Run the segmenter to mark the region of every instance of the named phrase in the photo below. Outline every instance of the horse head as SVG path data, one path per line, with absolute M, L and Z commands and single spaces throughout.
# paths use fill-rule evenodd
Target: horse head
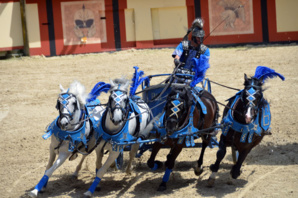
M 185 85 L 178 87 L 172 86 L 172 90 L 170 94 L 169 94 L 167 98 L 167 102 L 165 106 L 165 126 L 167 133 L 167 135 L 171 135 L 176 131 L 177 131 L 182 127 L 183 127 L 186 120 L 188 116 L 189 110 L 191 106 L 192 102 L 192 97 L 190 93 L 190 87 L 189 87 Z
M 245 116 L 245 120 L 246 124 L 248 124 L 252 122 L 256 116 L 258 112 L 259 106 L 262 101 L 263 97 L 263 91 L 262 87 L 263 83 L 263 78 L 257 79 L 259 78 L 254 77 L 248 78 L 246 74 L 244 76 L 245 83 L 244 81 L 244 87 L 245 87 L 242 93 L 242 97 L 241 98 L 245 106 L 244 109 Z
M 120 79 L 111 80 L 110 97 L 109 95 L 108 105 L 107 107 L 109 112 L 111 121 L 116 125 L 120 124 L 125 118 L 128 112 L 129 106 L 129 99 L 128 92 L 129 80 L 124 78 L 120 78 Z
M 81 118 L 84 106 L 86 102 L 87 96 L 87 94 L 85 94 L 85 87 L 77 81 L 74 81 L 67 90 L 62 87 L 60 84 L 60 88 L 61 92 L 58 97 L 56 107 L 57 110 L 59 110 L 59 118 L 58 123 L 59 127 L 63 130 L 71 130 L 75 129 L 75 125 L 78 123 Z

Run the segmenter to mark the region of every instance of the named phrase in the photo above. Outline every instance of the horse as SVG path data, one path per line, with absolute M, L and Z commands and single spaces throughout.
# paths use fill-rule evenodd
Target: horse
M 166 190 L 166 186 L 175 163 L 176 159 L 184 147 L 195 146 L 194 139 L 201 137 L 202 139 L 202 147 L 200 156 L 197 162 L 197 166 L 195 168 L 195 174 L 200 175 L 203 170 L 202 166 L 204 153 L 206 148 L 209 144 L 211 137 L 217 133 L 216 129 L 218 114 L 218 107 L 214 96 L 209 92 L 199 87 L 191 87 L 186 84 L 171 84 L 171 91 L 167 98 L 167 100 L 164 108 L 164 112 L 160 117 L 157 126 L 157 135 L 161 138 L 162 142 L 154 142 L 151 155 L 147 162 L 148 167 L 152 170 L 155 170 L 163 166 L 162 162 L 154 160 L 161 147 L 164 145 L 170 146 L 170 150 L 165 163 L 166 170 L 162 180 L 157 190 L 162 191 Z M 205 133 L 196 133 L 195 131 L 200 132 L 197 130 L 205 130 Z
M 110 95 L 108 100 L 107 107 L 102 116 L 100 122 L 100 133 L 102 138 L 99 144 L 95 150 L 98 157 L 96 163 L 97 174 L 94 180 L 88 191 L 83 194 L 87 197 L 91 197 L 102 178 L 107 170 L 123 150 L 126 145 L 131 144 L 130 160 L 126 169 L 126 173 L 130 174 L 132 160 L 135 156 L 139 147 L 138 141 L 147 138 L 150 131 L 153 126 L 150 121 L 150 110 L 147 104 L 140 98 L 132 94 L 128 95 L 128 87 L 130 83 L 128 79 L 122 77 L 111 81 Z M 109 151 L 109 155 L 105 163 L 101 166 L 101 157 L 103 154 L 103 147 Z
M 242 164 L 252 149 L 260 143 L 265 135 L 271 134 L 270 128 L 271 120 L 270 106 L 266 99 L 262 96 L 264 91 L 263 86 L 266 79 L 279 76 L 282 80 L 286 79 L 282 75 L 267 67 L 262 66 L 258 66 L 255 71 L 255 75 L 249 78 L 244 73 L 244 89 L 239 91 L 238 93 L 229 99 L 223 113 L 222 124 L 225 125 L 222 130 L 222 133 L 220 137 L 219 148 L 215 163 L 210 166 L 211 174 L 208 180 L 208 186 L 210 187 L 214 186 L 216 175 L 218 171 L 220 163 L 226 154 L 226 147 L 232 147 L 232 151 L 236 151 L 239 155 L 234 164 L 230 172 L 230 174 L 233 179 L 237 179 L 241 173 L 240 171 Z
M 47 139 L 51 136 L 50 151 L 50 155 L 46 170 L 42 178 L 32 191 L 29 192 L 29 196 L 33 197 L 37 197 L 39 192 L 45 189 L 49 179 L 57 168 L 58 168 L 64 163 L 67 158 L 73 160 L 77 157 L 77 153 L 81 153 L 87 155 L 93 151 L 97 145 L 100 136 L 95 129 L 96 122 L 101 116 L 101 112 L 105 109 L 100 104 L 99 100 L 89 100 L 89 95 L 85 91 L 85 87 L 79 81 L 75 81 L 70 85 L 69 89 L 65 89 L 60 85 L 61 92 L 58 97 L 56 105 L 56 109 L 59 111 L 59 115 L 48 127 L 46 133 L 42 138 Z M 55 162 L 56 154 L 58 157 Z M 81 168 L 78 166 L 77 171 Z

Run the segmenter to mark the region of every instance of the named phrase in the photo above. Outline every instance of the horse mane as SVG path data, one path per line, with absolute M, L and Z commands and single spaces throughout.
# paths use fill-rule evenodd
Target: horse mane
M 120 77 L 122 78 L 117 78 L 113 80 L 111 80 L 111 86 L 110 91 L 116 90 L 119 89 L 123 91 L 128 92 L 128 87 L 130 83 L 130 80 L 128 79 L 124 76 Z M 120 88 L 119 86 L 120 84 Z
M 78 81 L 76 80 L 70 84 L 68 91 L 68 93 L 74 94 L 77 98 L 81 106 L 84 106 L 86 103 L 88 96 L 88 95 L 85 90 L 85 86 Z

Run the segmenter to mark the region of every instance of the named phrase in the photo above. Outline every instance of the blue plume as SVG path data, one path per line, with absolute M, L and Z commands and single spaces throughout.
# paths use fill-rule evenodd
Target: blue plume
M 130 96 L 136 95 L 135 94 L 135 93 L 138 87 L 143 81 L 147 82 L 149 81 L 149 77 L 141 77 L 145 74 L 144 73 L 142 70 L 138 71 L 139 68 L 136 66 L 134 66 L 135 72 L 132 79 L 132 82 L 130 90 Z
M 201 55 L 199 59 L 195 58 L 192 58 L 192 63 L 194 66 L 193 71 L 194 69 L 195 75 L 193 80 L 190 84 L 191 87 L 195 87 L 197 83 L 201 82 L 204 78 L 207 70 L 210 66 L 209 61 L 209 57 L 205 56 L 206 55 Z
M 110 84 L 103 82 L 98 82 L 93 88 L 89 94 L 87 101 L 88 102 L 94 101 L 101 93 L 102 92 L 103 92 L 107 93 L 109 90 L 111 86 Z
M 276 72 L 272 69 L 264 66 L 258 66 L 256 69 L 254 77 L 258 79 L 261 79 L 259 78 L 263 77 L 263 82 L 269 78 L 273 78 L 278 77 L 282 79 L 283 80 L 285 80 L 285 77 L 282 75 Z

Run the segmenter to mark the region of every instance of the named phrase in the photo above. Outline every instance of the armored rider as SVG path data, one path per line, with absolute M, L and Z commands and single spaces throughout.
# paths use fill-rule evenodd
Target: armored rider
M 187 33 L 184 37 L 182 42 L 178 45 L 172 55 L 174 59 L 174 63 L 177 68 L 179 66 L 176 73 L 189 74 L 193 75 L 194 74 L 193 67 L 193 63 L 192 59 L 195 58 L 199 59 L 202 54 L 209 60 L 210 58 L 210 53 L 209 49 L 205 44 L 204 46 L 203 41 L 205 34 L 205 33 L 203 29 L 203 20 L 200 18 L 196 18 L 193 22 L 191 27 L 187 32 Z M 184 77 L 184 80 L 188 82 L 190 78 L 191 77 Z M 188 36 L 191 32 L 191 41 L 188 40 Z

